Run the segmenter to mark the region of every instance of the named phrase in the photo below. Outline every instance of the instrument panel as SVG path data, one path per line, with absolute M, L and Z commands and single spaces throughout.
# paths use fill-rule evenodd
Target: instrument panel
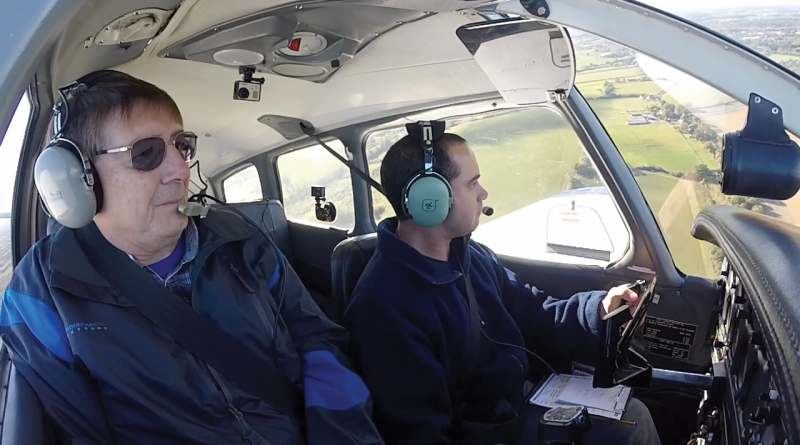
M 736 272 L 725 259 L 720 278 L 720 303 L 715 309 L 719 312 L 717 329 L 712 356 L 715 384 L 707 394 L 700 411 L 701 430 L 695 443 L 699 444 L 760 445 L 789 445 L 782 418 L 781 389 L 775 383 L 776 363 L 786 362 L 774 360 L 764 339 L 763 319 L 754 312 L 753 302 Z M 795 389 L 782 388 L 788 392 Z

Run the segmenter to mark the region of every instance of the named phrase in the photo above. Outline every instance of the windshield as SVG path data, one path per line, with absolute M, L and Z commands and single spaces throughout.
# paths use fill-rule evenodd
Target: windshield
M 800 0 L 766 0 L 755 3 L 749 0 L 638 0 L 642 3 L 685 18 L 741 43 L 772 59 L 796 73 L 800 74 Z
M 709 205 L 734 205 L 776 218 L 790 224 L 800 226 L 800 195 L 781 201 L 723 195 L 719 187 L 722 134 L 741 130 L 747 117 L 747 106 L 686 73 L 645 55 L 587 33 L 571 30 L 577 65 L 576 87 L 587 100 L 613 140 L 635 177 L 660 225 L 676 266 L 684 273 L 711 278 L 718 275 L 722 261 L 721 251 L 714 246 L 691 237 L 691 226 L 698 213 Z M 742 11 L 739 7 L 683 11 L 680 15 L 738 39 L 749 38 L 743 43 L 775 59 L 777 49 L 787 61 L 800 60 L 800 0 L 791 0 L 797 7 L 781 9 L 785 14 L 778 16 L 771 7 L 760 6 L 758 12 Z M 674 13 L 689 2 L 648 0 L 647 3 Z M 698 4 L 722 6 L 722 1 L 703 1 Z M 782 36 L 784 40 L 771 40 L 770 36 Z

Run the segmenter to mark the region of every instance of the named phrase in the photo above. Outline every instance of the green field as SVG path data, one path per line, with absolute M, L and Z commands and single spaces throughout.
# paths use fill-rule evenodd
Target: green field
M 645 75 L 638 66 L 632 67 L 607 67 L 593 70 L 578 72 L 576 78 L 576 83 L 584 83 L 620 79 L 634 77 L 641 77 Z
M 659 121 L 647 125 L 631 126 L 626 124 L 632 113 L 647 113 L 647 102 L 637 98 L 618 98 L 616 99 L 597 99 L 589 101 L 591 106 L 602 122 L 628 164 L 633 167 L 650 165 L 661 167 L 668 171 L 687 173 L 693 171 L 696 165 L 705 164 L 711 167 L 718 165 L 712 155 L 704 149 L 702 143 L 681 133 L 669 123 Z
M 575 166 L 581 160 L 583 150 L 574 132 L 561 117 L 546 109 L 536 109 L 515 113 L 493 119 L 472 122 L 455 127 L 454 131 L 470 141 L 480 164 L 482 176 L 481 183 L 489 191 L 491 204 L 496 209 L 494 218 L 510 213 L 540 200 L 545 199 L 567 189 Z M 512 129 L 502 137 L 491 136 L 497 128 Z
M 650 95 L 658 95 L 662 91 L 660 87 L 653 82 L 648 81 L 646 82 L 629 82 L 615 83 L 615 91 L 618 96 L 628 96 L 645 94 Z M 576 86 L 583 96 L 588 100 L 602 98 L 604 95 L 604 81 L 592 81 L 590 82 L 584 82 L 576 84 Z
M 711 277 L 716 274 L 710 262 L 709 249 L 700 242 L 692 237 L 690 232 L 695 216 L 685 193 L 679 185 L 679 179 L 665 174 L 644 172 L 639 174 L 636 179 L 647 201 L 658 221 L 675 263 L 680 270 L 687 274 L 706 277 Z M 669 208 L 663 209 L 671 193 L 675 193 L 681 200 L 668 203 Z
M 580 52 L 575 55 L 577 71 L 583 71 L 587 69 L 590 65 L 598 66 L 614 62 L 616 59 L 610 58 L 602 57 L 591 52 Z
M 631 114 L 646 112 L 648 102 L 638 98 L 590 99 L 590 105 L 597 114 L 625 160 L 631 167 L 656 166 L 675 173 L 687 173 L 693 171 L 696 165 L 705 164 L 714 169 L 718 169 L 719 165 L 710 153 L 704 148 L 702 143 L 678 131 L 672 124 L 661 121 L 639 126 L 628 126 L 627 121 Z M 710 260 L 709 249 L 691 236 L 690 231 L 696 211 L 692 210 L 687 193 L 682 186 L 676 190 L 680 180 L 667 174 L 646 173 L 635 177 L 660 224 L 675 263 L 684 273 L 708 277 L 714 274 Z M 670 203 L 670 207 L 662 212 L 662 207 L 673 190 L 680 199 Z
M 800 61 L 800 56 L 789 55 L 775 54 L 775 55 L 768 56 L 773 60 L 780 63 L 783 62 L 795 60 L 793 61 Z

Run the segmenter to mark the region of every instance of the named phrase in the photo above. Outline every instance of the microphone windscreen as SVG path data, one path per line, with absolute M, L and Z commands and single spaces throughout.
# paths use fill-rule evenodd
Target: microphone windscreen
M 482 209 L 482 213 L 487 216 L 492 216 L 493 212 L 494 212 L 493 208 L 488 206 L 484 206 Z
M 195 217 L 197 216 L 204 217 L 208 214 L 208 209 L 200 203 L 192 202 L 187 202 L 179 205 L 178 210 L 181 213 L 189 217 Z

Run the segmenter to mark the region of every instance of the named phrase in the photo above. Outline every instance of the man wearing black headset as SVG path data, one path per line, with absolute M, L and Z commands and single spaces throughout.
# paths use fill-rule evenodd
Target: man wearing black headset
M 20 262 L 4 295 L 0 317 L 0 334 L 20 375 L 35 391 L 60 443 L 80 445 L 161 444 L 382 444 L 370 417 L 371 399 L 363 381 L 348 368 L 348 360 L 341 350 L 347 342 L 347 332 L 326 318 L 273 243 L 253 224 L 227 210 L 186 206 L 190 171 L 187 163 L 195 155 L 197 137 L 184 129 L 179 109 L 167 93 L 151 84 L 117 71 L 93 73 L 63 91 L 54 121 L 56 136 L 37 159 L 35 179 L 47 211 L 64 227 L 37 243 Z M 195 210 L 206 218 L 188 218 Z
M 526 404 L 525 397 L 530 357 L 521 348 L 534 349 L 545 357 L 570 358 L 596 349 L 601 316 L 625 304 L 634 305 L 639 296 L 626 287 L 577 294 L 565 300 L 555 299 L 520 281 L 516 274 L 503 267 L 491 250 L 469 239 L 478 225 L 487 191 L 479 184 L 480 170 L 475 156 L 464 138 L 444 132 L 444 122 L 407 124 L 409 134 L 391 147 L 383 160 L 380 173 L 383 190 L 398 216 L 380 223 L 376 251 L 361 277 L 344 314 L 344 322 L 351 334 L 351 355 L 375 400 L 374 419 L 387 444 L 537 444 L 537 420 L 546 409 Z M 648 410 L 640 401 L 631 399 L 623 418 L 636 424 L 598 421 L 584 437 L 582 444 L 648 445 L 660 443 Z M 471 333 L 480 329 L 480 334 L 471 352 Z M 471 313 L 471 300 L 476 301 L 477 311 Z M 471 322 L 479 320 L 480 325 L 471 329 Z M 531 360 L 531 367 L 541 365 Z

